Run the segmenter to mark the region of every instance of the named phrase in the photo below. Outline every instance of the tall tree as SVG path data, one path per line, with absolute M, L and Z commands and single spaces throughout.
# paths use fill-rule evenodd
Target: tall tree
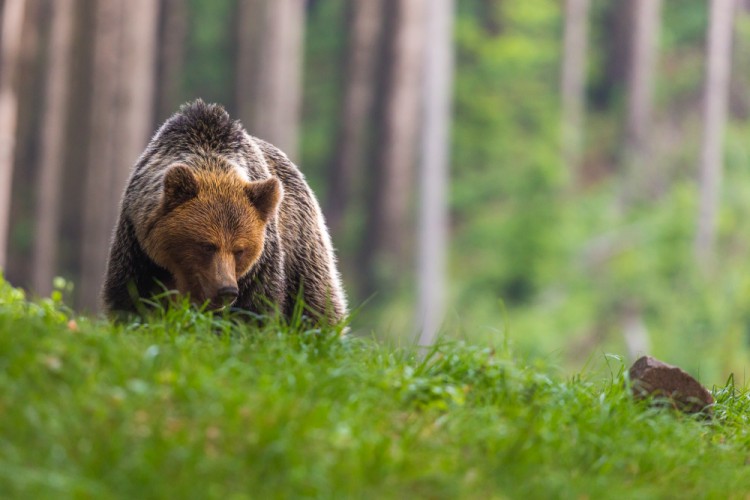
M 92 91 L 94 84 L 93 62 L 96 19 L 96 0 L 76 0 L 74 36 L 69 100 L 68 105 L 69 111 L 66 126 L 66 143 L 64 175 L 61 180 L 61 190 L 64 202 L 60 204 L 60 233 L 58 262 L 60 275 L 70 278 L 80 288 L 80 278 L 83 266 L 82 253 L 84 226 L 83 222 L 86 203 L 86 182 L 92 135 L 91 119 Z M 77 305 L 78 297 L 73 297 Z
M 239 0 L 238 7 L 239 24 L 237 74 L 237 104 L 241 118 L 253 134 L 276 145 L 295 161 L 297 154 L 299 126 L 301 107 L 301 88 L 305 9 L 305 0 Z
M 583 133 L 583 120 L 585 104 L 586 62 L 588 22 L 588 15 L 590 0 L 566 0 L 564 16 L 564 40 L 562 68 L 561 96 L 562 106 L 562 135 L 563 154 L 569 171 L 575 176 L 579 167 Z
M 48 43 L 48 64 L 42 125 L 41 154 L 36 205 L 36 211 L 33 264 L 32 269 L 32 285 L 37 294 L 44 295 L 49 294 L 55 271 L 59 235 L 61 179 L 64 165 L 66 140 L 65 131 L 67 125 L 70 79 L 74 33 L 75 0 L 57 0 L 51 4 L 51 31 Z
M 11 197 L 12 175 L 15 151 L 18 104 L 16 81 L 20 52 L 25 0 L 4 0 L 2 7 L 2 21 L 0 37 L 0 270 L 5 268 L 7 255 Z
M 173 113 L 181 102 L 182 96 L 182 77 L 185 60 L 185 45 L 188 33 L 188 17 L 187 0 L 160 0 L 159 25 L 158 34 L 159 38 L 158 51 L 156 102 L 156 124 L 160 123 Z
M 380 64 L 375 123 L 376 129 L 372 159 L 369 207 L 361 259 L 365 273 L 363 287 L 364 295 L 371 295 L 378 287 L 379 275 L 383 270 L 393 278 L 397 271 L 407 266 L 407 254 L 412 242 L 410 202 L 413 196 L 413 183 L 417 136 L 419 128 L 424 19 L 427 0 L 389 0 L 386 4 L 385 32 Z
M 261 47 L 263 43 L 265 23 L 266 0 L 237 0 L 236 9 L 237 35 L 236 39 L 237 53 L 235 80 L 235 99 L 238 115 L 251 134 L 255 133 L 254 126 L 254 119 L 259 90 L 258 74 L 260 70 Z
M 658 50 L 661 0 L 633 0 L 632 8 L 633 35 L 628 80 L 628 99 L 626 129 L 626 146 L 625 157 L 627 174 L 629 178 L 626 184 L 626 203 L 649 186 L 649 159 L 651 146 L 650 139 L 653 105 L 653 93 Z
M 17 121 L 16 125 L 9 232 L 10 238 L 7 256 L 7 278 L 16 285 L 30 288 L 31 261 L 33 242 L 26 228 L 33 227 L 35 190 L 39 162 L 41 111 L 44 92 L 44 46 L 42 40 L 50 27 L 49 19 L 50 3 L 40 0 L 26 0 L 23 21 L 19 59 L 17 65 L 17 75 L 15 83 L 17 90 Z
M 699 186 L 700 195 L 697 228 L 694 244 L 696 257 L 700 265 L 706 269 L 711 263 L 716 236 L 716 220 L 719 203 L 719 196 L 723 159 L 722 148 L 724 131 L 726 120 L 730 77 L 733 16 L 736 0 L 712 0 L 710 11 L 710 23 L 708 36 L 706 81 L 704 93 L 704 131 L 702 141 Z
M 599 28 L 601 35 L 600 49 L 604 59 L 602 66 L 602 72 L 594 82 L 592 87 L 591 104 L 599 109 L 610 110 L 626 86 L 631 61 L 633 29 L 632 15 L 635 1 L 631 0 L 609 0 L 599 12 L 599 16 L 590 28 Z M 599 9 L 591 9 L 593 14 Z
M 622 156 L 625 181 L 619 202 L 626 209 L 653 188 L 654 175 L 652 169 L 650 136 L 652 131 L 653 111 L 653 92 L 658 51 L 661 7 L 661 0 L 633 0 L 621 8 L 628 9 L 631 31 L 627 80 L 627 110 L 624 147 Z M 644 325 L 642 305 L 629 297 L 624 299 L 626 305 L 620 309 L 620 323 L 624 339 L 629 348 L 637 350 L 637 346 L 647 346 L 649 342 L 647 330 L 639 325 Z
M 374 82 L 379 42 L 380 28 L 383 15 L 383 0 L 353 0 L 347 4 L 348 10 L 347 22 L 348 32 L 348 41 L 346 47 L 346 62 L 344 92 L 334 156 L 329 173 L 329 181 L 328 198 L 326 204 L 326 214 L 329 227 L 334 236 L 340 234 L 349 204 L 357 171 L 363 160 L 368 120 L 371 109 L 375 86 Z
M 156 31 L 158 15 L 158 4 L 149 0 L 99 0 L 97 4 L 94 57 L 94 86 L 92 98 L 92 135 L 89 155 L 84 214 L 84 233 L 82 247 L 82 271 L 80 297 L 81 306 L 95 311 L 99 305 L 99 293 L 103 277 L 111 234 L 116 220 L 118 204 L 132 166 L 145 146 L 152 131 L 155 76 Z
M 417 261 L 418 277 L 418 289 L 417 326 L 421 333 L 419 341 L 420 345 L 431 345 L 434 341 L 441 323 L 444 306 L 448 217 L 447 202 L 448 165 L 450 146 L 450 124 L 452 95 L 454 0 L 430 0 L 426 20 L 426 39 L 430 42 L 425 51 L 424 98 L 424 118 L 421 141 L 419 248 Z
M 113 200 L 114 169 L 119 167 L 113 137 L 117 132 L 117 98 L 118 62 L 120 54 L 120 39 L 122 35 L 121 16 L 122 0 L 97 0 L 95 16 L 93 67 L 94 79 L 91 108 L 91 139 L 88 159 L 83 220 L 83 236 L 81 244 L 82 262 L 79 293 L 79 305 L 85 308 L 97 310 L 99 301 L 99 289 L 105 267 L 106 247 L 112 227 L 108 206 Z

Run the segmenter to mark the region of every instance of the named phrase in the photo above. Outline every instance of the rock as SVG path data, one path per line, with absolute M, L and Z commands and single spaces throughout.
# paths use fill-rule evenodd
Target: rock
M 631 385 L 634 397 L 640 399 L 653 396 L 655 401 L 660 402 L 668 401 L 670 405 L 686 413 L 697 413 L 706 411 L 710 412 L 710 406 L 715 402 L 709 391 L 705 388 L 694 378 L 678 367 L 667 364 L 649 356 L 643 356 L 637 360 L 629 370 Z

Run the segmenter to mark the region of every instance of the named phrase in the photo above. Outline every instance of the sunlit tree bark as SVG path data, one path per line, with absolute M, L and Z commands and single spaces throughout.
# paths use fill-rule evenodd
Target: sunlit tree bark
M 652 130 L 653 96 L 658 47 L 661 4 L 661 0 L 632 0 L 632 11 L 633 33 L 628 81 L 628 99 L 626 129 L 625 160 L 625 168 L 627 176 L 625 201 L 626 205 L 650 187 L 651 162 L 650 157 L 651 147 L 650 138 Z
M 41 152 L 37 193 L 32 274 L 32 284 L 36 293 L 47 296 L 50 292 L 58 251 L 61 183 L 66 149 L 66 138 L 65 133 L 69 110 L 68 106 L 74 32 L 75 0 L 57 0 L 51 4 L 51 30 L 48 46 L 48 64 L 42 125 Z
M 701 148 L 701 156 L 699 186 L 700 196 L 697 228 L 694 245 L 697 260 L 704 269 L 709 267 L 712 261 L 716 236 L 716 221 L 719 204 L 719 195 L 723 161 L 722 146 L 727 114 L 732 48 L 733 16 L 736 0 L 711 0 L 710 23 L 708 36 L 706 81 L 704 95 L 704 130 Z
M 117 97 L 118 63 L 122 28 L 120 24 L 122 0 L 96 0 L 93 65 L 94 81 L 92 100 L 91 137 L 86 182 L 84 211 L 79 305 L 90 310 L 97 309 L 99 301 L 99 289 L 104 272 L 107 253 L 107 244 L 113 223 L 109 215 L 109 206 L 113 201 L 114 170 L 117 166 L 117 156 L 112 136 L 117 133 Z
M 24 0 L 4 0 L 2 7 L 2 21 L 0 37 L 0 270 L 5 269 L 8 247 L 9 233 L 12 175 L 16 142 L 16 131 L 18 116 L 18 99 L 16 81 L 20 50 L 25 2 Z
M 448 169 L 450 150 L 450 130 L 453 63 L 453 27 L 455 6 L 453 0 L 430 0 L 426 20 L 426 38 L 429 42 L 425 52 L 425 70 L 423 87 L 424 117 L 421 139 L 419 233 L 419 249 L 417 261 L 418 285 L 417 327 L 420 332 L 419 344 L 424 346 L 433 344 L 443 318 L 444 306 L 448 219 L 447 201 Z
M 578 173 L 583 137 L 583 121 L 585 105 L 586 62 L 588 23 L 589 0 L 566 0 L 564 18 L 564 35 L 561 90 L 562 118 L 562 137 L 563 155 L 569 170 L 574 177 Z
M 99 0 L 97 4 L 94 58 L 94 83 L 92 106 L 91 136 L 85 199 L 80 306 L 95 311 L 99 306 L 99 293 L 105 269 L 109 243 L 117 215 L 119 201 L 132 167 L 145 146 L 152 131 L 154 97 L 157 12 L 158 3 L 148 0 Z

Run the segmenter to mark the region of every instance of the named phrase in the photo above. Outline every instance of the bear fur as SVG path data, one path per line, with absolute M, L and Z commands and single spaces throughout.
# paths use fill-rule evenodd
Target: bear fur
M 347 306 L 337 270 L 329 235 L 319 205 L 301 173 L 285 154 L 270 144 L 251 136 L 219 106 L 198 101 L 185 105 L 159 129 L 134 167 L 122 200 L 119 217 L 111 245 L 103 293 L 104 309 L 111 318 L 137 314 L 139 298 L 149 298 L 166 287 L 190 296 L 192 302 L 218 309 L 229 306 L 260 314 L 269 313 L 276 309 L 289 318 L 299 296 L 310 314 L 327 323 L 340 322 L 347 313 Z

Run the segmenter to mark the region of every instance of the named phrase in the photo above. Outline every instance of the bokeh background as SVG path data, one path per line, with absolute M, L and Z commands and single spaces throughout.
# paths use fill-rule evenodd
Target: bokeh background
M 278 145 L 299 165 L 325 208 L 354 314 L 354 331 L 401 343 L 413 343 L 426 323 L 444 337 L 494 345 L 511 343 L 519 354 L 579 370 L 613 352 L 627 359 L 646 352 L 688 369 L 708 383 L 721 383 L 731 373 L 744 382 L 750 343 L 750 0 L 87 0 L 3 0 L 0 49 L 0 264 L 8 281 L 34 295 L 49 295 L 55 276 L 65 277 L 69 304 L 82 312 L 95 313 L 110 236 L 128 173 L 154 130 L 184 102 L 197 98 L 222 104 L 253 134 Z

